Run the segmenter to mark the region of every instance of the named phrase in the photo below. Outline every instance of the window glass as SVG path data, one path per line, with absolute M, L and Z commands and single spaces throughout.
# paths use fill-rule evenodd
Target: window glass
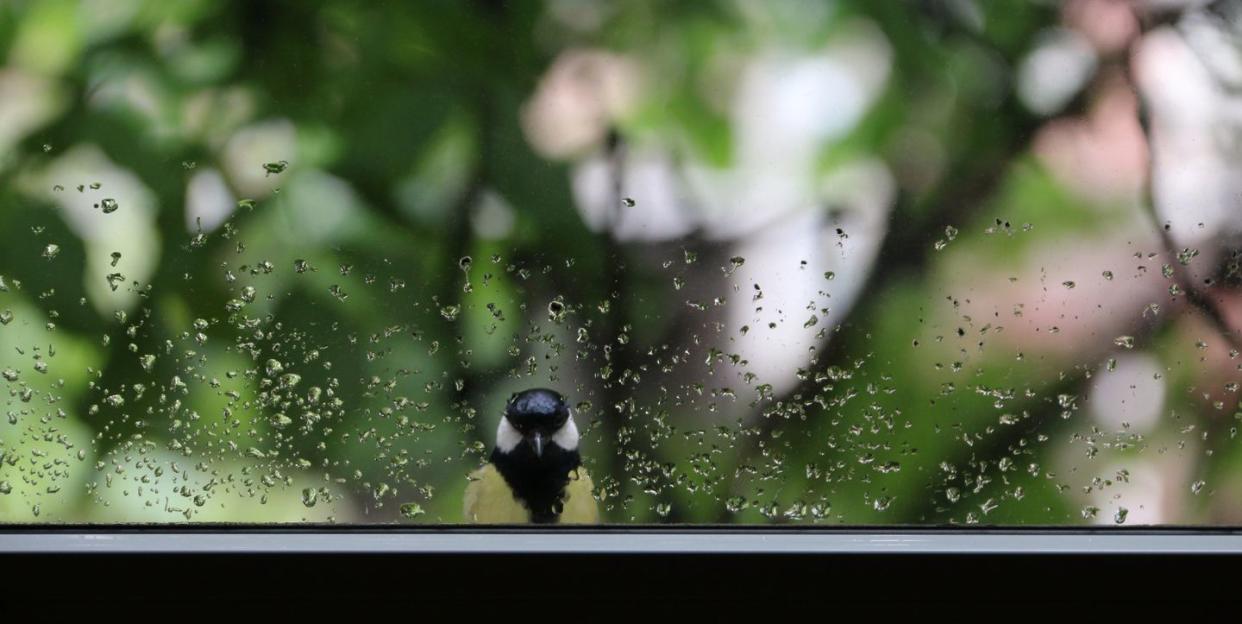
M 0 4 L 0 521 L 11 523 L 247 522 L 452 523 L 509 517 L 470 517 L 472 505 L 544 505 L 554 521 L 593 507 L 605 523 L 1115 525 L 1241 522 L 1242 240 L 1242 10 L 1235 2 L 1007 1 L 662 2 L 315 2 L 33 1 Z M 545 493 L 534 475 L 551 461 L 572 479 Z M 565 423 L 576 426 L 581 470 L 572 469 Z M 532 387 L 558 392 L 568 412 L 539 403 Z

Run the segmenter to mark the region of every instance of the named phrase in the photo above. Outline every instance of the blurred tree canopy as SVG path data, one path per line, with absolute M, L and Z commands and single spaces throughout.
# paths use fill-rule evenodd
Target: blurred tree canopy
M 1207 372 L 1237 370 L 1185 338 L 1203 325 L 1183 289 L 1126 303 L 1133 317 L 1079 298 L 1160 275 L 1170 259 L 1134 195 L 1093 195 L 1068 184 L 1035 146 L 1054 121 L 1090 117 L 1129 75 L 1129 47 L 1092 52 L 1092 71 L 1052 110 L 1038 110 L 1020 95 L 1024 64 L 1076 19 L 1065 3 L 963 0 L 792 2 L 446 2 L 43 0 L 0 5 L 0 309 L 7 420 L 0 423 L 0 519 L 7 521 L 217 521 L 458 522 L 465 475 L 486 457 L 503 397 L 527 385 L 556 386 L 574 402 L 606 518 L 612 522 L 1073 523 L 1126 516 L 1130 498 L 1111 496 L 1151 457 L 1175 447 L 1182 482 L 1236 490 L 1229 421 L 1238 398 L 1201 400 Z M 1143 435 L 1097 424 L 1087 416 L 1093 379 L 1119 366 L 1159 375 L 1165 423 Z M 1064 280 L 1028 260 L 1066 245 L 1106 249 L 1120 236 L 1106 279 L 1099 270 Z M 1225 504 L 1167 503 L 1159 521 L 1218 522 L 1234 517 Z M 823 257 L 779 259 L 789 274 L 764 274 L 763 252 L 801 245 Z M 798 338 L 752 342 L 780 325 Z M 1136 315 L 1153 300 L 1164 303 L 1164 316 Z M 1091 264 L 1069 254 L 1058 260 L 1080 268 Z

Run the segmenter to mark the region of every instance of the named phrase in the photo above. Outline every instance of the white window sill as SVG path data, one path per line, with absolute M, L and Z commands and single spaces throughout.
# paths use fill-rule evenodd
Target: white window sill
M 1230 530 L 1156 529 L 1085 530 L 941 529 L 901 530 L 867 529 L 766 529 L 617 527 L 601 530 L 557 528 L 543 530 L 383 527 L 272 527 L 106 527 L 0 527 L 0 553 L 352 553 L 605 554 L 609 553 L 770 554 L 1242 554 L 1242 532 Z

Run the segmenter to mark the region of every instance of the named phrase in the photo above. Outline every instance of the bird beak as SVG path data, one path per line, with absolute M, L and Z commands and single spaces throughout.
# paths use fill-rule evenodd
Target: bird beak
M 536 432 L 527 437 L 528 444 L 530 444 L 536 456 L 541 458 L 543 451 L 543 438 L 541 433 Z

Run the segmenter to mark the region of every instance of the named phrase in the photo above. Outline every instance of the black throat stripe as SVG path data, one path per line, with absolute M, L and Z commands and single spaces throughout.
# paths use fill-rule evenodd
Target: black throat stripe
M 581 465 L 581 457 L 577 450 L 565 450 L 553 443 L 546 446 L 542 457 L 536 457 L 529 445 L 520 442 L 510 453 L 502 453 L 497 449 L 492 451 L 491 460 L 516 496 L 529 509 L 532 522 L 542 524 L 556 523 L 563 509 L 563 500 L 570 473 Z

